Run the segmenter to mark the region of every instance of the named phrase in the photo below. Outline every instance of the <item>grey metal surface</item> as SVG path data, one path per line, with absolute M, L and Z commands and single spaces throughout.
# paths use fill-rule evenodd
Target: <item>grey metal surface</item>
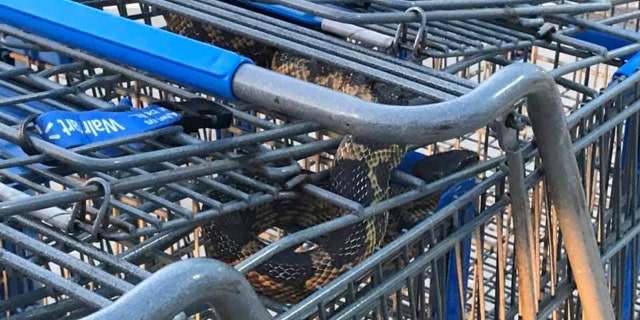
M 420 1 L 409 3 L 391 0 L 380 0 L 372 3 L 404 8 L 415 7 L 421 7 L 428 10 L 423 15 L 430 21 L 442 21 L 484 18 L 510 18 L 537 15 L 547 15 L 557 13 L 568 13 L 575 14 L 596 11 L 606 10 L 610 8 L 610 3 L 606 1 L 595 0 L 577 4 L 561 2 L 555 5 L 545 6 L 538 6 L 539 1 L 535 1 L 534 5 L 520 6 L 512 6 L 514 3 L 499 1 L 469 2 L 461 7 L 457 6 L 455 2 L 436 2 L 432 9 L 430 1 Z M 329 18 L 337 21 L 358 24 L 365 24 L 395 22 L 415 22 L 420 21 L 420 16 L 409 12 L 375 12 L 371 13 L 351 12 L 333 7 L 316 4 L 311 1 L 297 0 L 270 0 L 269 3 L 275 3 L 325 18 Z
M 507 21 L 481 20 L 477 14 L 463 21 L 457 20 L 439 22 L 428 18 L 429 14 L 439 12 L 427 10 L 425 14 L 426 24 L 422 30 L 427 33 L 415 52 L 414 47 L 416 35 L 421 28 L 421 24 L 387 23 L 373 23 L 364 25 L 356 23 L 347 24 L 329 19 L 322 19 L 323 31 L 342 36 L 355 37 L 367 46 L 376 46 L 380 49 L 387 48 L 396 54 L 399 49 L 415 53 L 420 60 L 435 57 L 450 57 L 471 56 L 479 54 L 494 55 L 546 43 L 537 33 L 545 27 L 540 25 L 524 27 Z M 346 48 L 351 51 L 364 49 L 324 34 L 252 11 L 223 2 L 214 2 L 199 0 L 145 0 L 144 3 L 215 25 L 223 29 L 258 39 L 264 43 L 314 57 L 320 60 L 352 69 L 359 64 L 367 64 L 374 68 L 357 67 L 358 72 L 376 77 L 375 69 L 387 67 L 379 59 L 390 60 L 389 55 L 385 58 L 378 52 L 369 50 L 368 57 L 363 59 L 353 53 L 347 54 L 340 47 Z M 557 36 L 553 39 L 566 45 L 595 46 L 583 41 Z M 402 82 L 387 76 L 385 81 L 403 86 L 407 89 L 427 93 L 418 86 L 406 87 Z M 320 39 L 325 43 L 331 43 L 336 46 L 319 45 L 319 42 L 310 41 L 308 37 Z M 408 61 L 395 58 L 392 62 L 405 66 Z M 416 16 L 416 12 L 399 12 L 389 13 Z M 467 14 L 472 12 L 477 13 L 477 9 L 463 9 Z M 368 15 L 366 10 L 356 13 L 363 17 Z M 422 73 L 430 73 L 429 69 L 420 68 Z M 582 11 L 589 6 L 579 5 Z M 564 5 L 554 5 L 555 10 L 560 8 Z M 328 52 L 331 56 L 323 55 L 322 51 Z M 595 4 L 602 8 L 606 3 Z M 375 11 L 375 4 L 368 9 Z M 597 52 L 603 52 L 604 48 L 600 47 Z M 405 34 L 398 31 L 406 28 Z M 356 35 L 349 33 L 357 29 Z M 547 10 L 546 6 L 537 9 Z M 392 38 L 393 44 L 387 47 Z M 315 4 L 324 8 L 324 4 Z M 341 58 L 356 62 L 347 62 Z
M 440 308 L 435 283 L 444 281 L 443 271 L 438 265 L 445 254 L 456 247 L 465 238 L 476 233 L 482 233 L 483 237 L 476 240 L 481 254 L 472 260 L 485 268 L 479 280 L 474 280 L 473 285 L 484 283 L 486 291 L 482 293 L 482 301 L 467 301 L 466 307 L 482 305 L 483 310 L 473 310 L 475 317 L 499 317 L 503 309 L 506 318 L 512 318 L 518 313 L 517 292 L 506 283 L 513 283 L 515 273 L 510 256 L 494 256 L 500 251 L 507 251 L 496 246 L 489 230 L 496 219 L 503 216 L 506 221 L 505 209 L 514 201 L 509 195 L 499 191 L 509 173 L 509 167 L 500 167 L 506 158 L 490 156 L 491 160 L 458 175 L 427 185 L 402 174 L 396 174 L 396 179 L 412 187 L 410 191 L 378 206 L 360 209 L 352 206 L 359 215 L 350 215 L 321 226 L 288 236 L 276 242 L 263 254 L 251 258 L 237 268 L 244 272 L 249 271 L 271 254 L 301 242 L 315 234 L 319 234 L 379 213 L 402 203 L 406 203 L 440 187 L 446 186 L 465 177 L 488 172 L 494 173 L 470 192 L 456 202 L 446 207 L 403 235 L 401 239 L 380 251 L 298 305 L 285 307 L 271 302 L 265 302 L 274 313 L 279 313 L 281 318 L 294 319 L 313 317 L 318 319 L 386 316 L 393 317 L 402 314 L 408 318 L 417 319 L 421 311 L 428 319 L 431 308 Z M 113 220 L 113 224 L 130 221 L 138 223 L 138 218 L 149 224 L 141 227 L 137 225 L 125 232 L 108 230 L 103 235 L 126 247 L 124 252 L 113 254 L 117 259 L 110 259 L 88 249 L 92 244 L 60 237 L 67 246 L 99 260 L 111 261 L 107 266 L 142 276 L 158 269 L 164 264 L 191 257 L 189 253 L 197 243 L 194 236 L 186 240 L 184 234 L 218 214 L 232 214 L 246 207 L 281 197 L 294 196 L 287 190 L 274 191 L 268 185 L 262 187 L 256 182 L 252 184 L 252 192 L 230 189 L 225 190 L 236 199 L 229 203 L 209 197 L 204 192 L 209 188 L 225 189 L 224 181 L 210 179 L 204 175 L 213 170 L 204 157 L 193 157 L 188 160 L 202 166 L 191 172 L 198 184 L 190 184 L 178 179 L 179 175 L 167 176 L 157 183 L 165 182 L 172 188 L 155 190 L 156 185 L 135 175 L 143 176 L 149 169 L 141 165 L 135 168 L 111 167 L 134 175 L 133 178 L 115 190 L 136 192 L 144 203 L 137 206 L 112 203 L 114 209 L 121 210 L 133 219 L 125 221 Z M 638 77 L 633 77 L 585 104 L 567 119 L 568 127 L 582 132 L 577 136 L 572 149 L 581 160 L 584 153 L 595 152 L 593 147 L 609 144 L 619 133 L 614 133 L 625 119 L 636 114 L 638 110 L 638 104 L 616 105 L 620 113 L 607 113 L 607 117 L 597 121 L 593 120 L 610 108 L 612 101 L 618 101 L 624 91 L 634 87 Z M 599 259 L 616 271 L 612 274 L 607 271 L 608 286 L 614 288 L 619 287 L 624 260 L 620 252 L 633 242 L 639 231 L 635 221 L 625 215 L 623 201 L 615 201 L 622 204 L 617 208 L 599 208 L 592 211 L 599 219 L 596 223 L 597 230 L 607 230 L 598 243 L 603 253 Z M 482 197 L 479 215 L 435 245 L 425 245 L 426 251 L 404 267 L 382 276 L 369 276 L 377 273 L 383 264 L 406 251 L 410 243 L 420 242 L 425 243 L 437 225 L 455 215 L 456 210 L 478 196 Z M 538 303 L 541 318 L 554 314 L 559 318 L 577 316 L 566 310 L 582 307 L 575 298 L 574 283 L 570 281 L 553 282 L 555 275 L 565 278 L 570 271 L 566 257 L 554 258 L 550 252 L 542 263 L 556 263 L 540 281 L 554 290 L 555 295 L 542 298 Z M 101 60 L 37 38 L 7 30 L 23 37 L 35 40 L 39 45 L 59 50 L 89 64 L 63 66 L 68 70 L 89 70 L 95 66 L 106 67 L 107 72 L 117 73 L 128 79 L 137 79 L 150 84 L 153 89 L 147 88 L 139 90 L 159 90 L 163 96 L 191 97 L 191 93 L 153 79 L 127 68 L 118 67 Z M 70 191 L 59 191 L 25 181 L 14 175 L 4 174 L 4 178 L 43 194 L 52 193 L 48 197 L 32 196 L 33 207 L 43 207 L 55 203 L 63 208 L 75 203 L 69 199 L 90 199 L 103 196 L 93 186 L 83 187 L 67 182 Z M 60 74 L 53 68 L 37 73 L 2 66 L 7 73 L 1 73 L 12 84 L 29 88 L 31 92 L 25 91 L 24 95 L 52 89 L 55 83 L 48 80 L 43 76 Z M 96 296 L 91 294 L 84 296 L 74 296 L 70 299 L 35 308 L 26 314 L 46 319 L 48 314 L 62 314 L 72 311 L 72 316 L 92 313 L 96 308 L 86 300 Z M 66 96 L 64 100 L 52 95 L 48 102 L 57 103 L 60 108 L 76 109 L 85 106 L 91 108 L 108 105 L 102 100 L 76 94 Z M 262 105 L 246 107 L 240 106 L 234 112 L 237 118 L 249 121 L 259 127 L 278 130 L 280 126 L 241 110 L 254 110 L 267 112 Z M 596 56 L 585 61 L 554 69 L 551 73 L 562 86 L 561 75 L 593 66 L 600 61 L 610 62 L 606 56 Z M 210 204 L 215 209 L 194 214 L 192 209 L 181 209 L 170 203 L 187 198 Z M 198 139 L 179 134 L 179 130 L 169 129 L 144 138 L 173 137 L 174 143 L 187 147 Z M 295 185 L 301 181 L 300 189 L 327 201 L 332 194 L 318 190 L 303 177 L 295 176 L 290 185 Z M 9 159 L 2 162 L 6 169 L 35 164 L 47 159 L 43 155 L 20 159 Z M 442 84 L 457 83 L 468 92 L 475 86 L 468 81 L 455 81 L 430 70 L 426 81 L 445 80 Z M 535 188 L 545 172 L 545 166 L 539 166 L 532 172 L 528 171 L 525 180 L 527 189 Z M 45 290 L 37 291 L 39 297 L 46 297 L 54 287 L 60 293 L 76 290 L 79 286 L 63 287 L 56 281 L 50 281 Z M 38 176 L 65 182 L 68 176 L 30 166 L 29 170 Z M 180 210 L 163 221 L 153 214 L 153 210 L 168 207 Z M 586 88 L 589 83 L 577 83 L 575 79 L 567 85 L 577 92 L 590 92 L 591 96 L 597 95 L 594 89 Z M 619 159 L 597 163 L 595 170 L 580 167 L 582 176 L 591 170 L 598 171 L 607 166 L 614 166 Z M 144 264 L 149 267 L 149 271 L 135 273 L 135 266 L 118 269 L 127 265 L 123 262 L 130 259 L 136 264 Z M 26 202 L 8 202 L 7 215 L 21 211 L 17 208 L 26 208 Z M 171 159 L 159 158 L 166 161 L 158 163 L 166 173 L 178 165 Z M 524 160 L 530 164 L 537 151 L 528 145 L 524 150 Z M 615 189 L 612 197 L 621 199 L 634 190 Z M 605 160 L 612 151 L 609 147 L 597 150 L 597 157 Z M 103 173 L 89 172 L 90 175 L 100 176 L 108 180 L 118 177 L 114 172 Z M 40 226 L 38 232 L 50 236 L 57 235 L 58 230 Z M 294 139 L 304 143 L 317 143 L 315 138 L 305 135 Z M 330 150 L 333 145 L 328 142 L 312 151 L 318 153 Z M 24 225 L 34 223 L 31 218 L 15 217 L 14 221 Z M 386 306 L 383 301 L 387 301 L 392 297 L 398 297 L 399 306 Z M 116 296 L 115 292 L 108 293 L 98 288 L 96 293 L 109 299 Z M 632 45 L 612 53 L 617 55 L 635 50 Z M 86 239 L 88 229 L 81 229 L 80 233 L 69 236 Z M 90 149 L 81 152 L 99 160 L 96 153 L 85 153 L 99 149 Z M 613 290 L 614 298 L 618 304 L 621 290 Z M 593 180 L 581 177 L 590 190 Z M 428 306 L 415 300 L 426 301 L 427 295 L 433 304 Z M 10 124 L 5 134 L 12 137 L 14 130 Z M 60 155 L 60 159 L 68 161 L 67 156 L 78 150 Z M 20 267 L 23 258 L 16 257 L 14 265 Z M 310 133 L 317 133 L 323 126 L 310 128 Z M 175 248 L 176 252 L 169 254 L 163 251 L 169 247 Z M 29 300 L 22 296 L 23 300 L 9 300 L 15 304 Z M 534 209 L 534 214 L 544 214 L 544 210 Z M 361 285 L 369 289 L 363 292 L 357 290 Z M 546 226 L 547 230 L 557 227 L 552 223 Z M 628 227 L 615 221 L 628 221 Z M 167 145 L 159 144 L 155 150 L 160 150 Z M 25 263 L 24 272 L 28 272 L 30 265 Z M 107 94 L 98 94 L 101 98 L 107 100 Z M 242 176 L 235 176 L 234 181 L 243 180 Z M 620 173 L 616 173 L 617 180 L 624 176 Z M 425 279 L 432 279 L 431 284 L 425 284 Z M 561 41 L 548 44 L 555 47 Z M 234 157 L 222 158 L 234 162 Z M 487 306 L 491 304 L 497 306 L 492 310 Z M 108 84 L 108 78 L 103 78 L 104 82 L 97 82 Z M 227 149 L 223 148 L 220 152 L 221 157 Z M 47 273 L 45 278 L 56 278 Z M 610 185 L 604 187 L 605 191 L 610 190 Z M 415 67 L 416 75 L 421 68 Z M 283 149 L 288 149 L 289 145 L 284 144 Z M 114 86 L 120 91 L 124 87 Z M 112 250 L 107 246 L 101 250 Z M 39 97 L 31 95 L 30 100 Z M 251 136 L 254 132 L 244 132 Z M 482 148 L 490 148 L 485 143 Z M 532 207 L 538 202 L 534 199 Z M 590 206 L 594 202 L 589 198 Z M 144 14 L 137 17 L 148 17 Z
M 144 320 L 149 319 L 172 319 L 182 311 L 192 308 L 199 311 L 204 307 L 212 307 L 222 319 L 254 319 L 259 320 L 272 318 L 260 301 L 246 279 L 234 269 L 226 264 L 212 259 L 199 258 L 174 263 L 158 271 L 121 297 L 110 306 L 83 318 L 89 320 L 132 319 Z
M 535 274 L 537 258 L 534 253 L 534 235 L 532 218 L 529 213 L 529 208 L 527 190 L 525 183 L 526 172 L 522 146 L 518 140 L 518 128 L 513 123 L 509 124 L 508 116 L 494 125 L 498 135 L 500 145 L 506 154 L 506 162 L 509 167 L 509 175 L 508 180 L 511 199 L 514 228 L 514 241 L 516 265 L 518 273 L 518 288 L 520 305 L 518 314 L 525 319 L 535 319 L 537 312 L 536 304 L 538 292 L 539 281 Z
M 357 72 L 373 79 L 380 80 L 419 94 L 427 98 L 437 101 L 442 101 L 469 91 L 473 83 L 442 73 L 436 72 L 399 59 L 395 59 L 383 53 L 373 51 L 314 30 L 303 27 L 222 2 L 212 2 L 195 0 L 145 0 L 145 3 L 164 10 L 191 17 L 199 21 L 205 21 L 223 29 L 247 37 L 257 39 L 263 44 L 313 57 L 319 60 Z M 431 75 L 425 78 L 424 74 Z
M 389 143 L 426 144 L 454 138 L 483 127 L 512 110 L 515 103 L 522 98 L 530 96 L 540 108 L 552 108 L 553 97 L 539 93 L 555 87 L 555 82 L 541 68 L 528 64 L 516 64 L 506 68 L 478 86 L 475 90 L 459 98 L 433 104 L 408 107 L 370 103 L 354 97 L 340 93 L 254 66 L 241 66 L 234 77 L 234 93 L 240 98 L 255 102 L 260 101 L 263 105 L 276 111 L 286 113 L 298 118 L 315 121 L 325 126 L 330 126 L 342 132 L 373 141 Z M 283 90 L 287 88 L 296 88 L 296 90 Z

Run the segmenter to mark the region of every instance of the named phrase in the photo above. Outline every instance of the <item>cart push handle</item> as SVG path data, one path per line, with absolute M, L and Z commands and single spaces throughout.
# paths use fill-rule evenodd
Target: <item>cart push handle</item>
M 246 319 L 267 320 L 273 318 L 263 306 L 258 297 L 244 276 L 232 267 L 217 260 L 206 258 L 194 258 L 173 263 L 161 269 L 126 293 L 112 304 L 84 318 L 90 320 L 130 319 L 151 320 L 170 320 L 183 311 L 195 312 L 199 311 L 212 306 L 222 319 Z
M 0 4 L 0 22 L 14 26 L 85 51 L 91 52 L 113 61 L 140 69 L 216 95 L 228 99 L 235 99 L 231 87 L 233 75 L 240 65 L 253 62 L 249 59 L 233 52 L 185 38 L 168 32 L 159 32 L 156 28 L 123 18 L 101 10 L 66 0 L 2 0 Z

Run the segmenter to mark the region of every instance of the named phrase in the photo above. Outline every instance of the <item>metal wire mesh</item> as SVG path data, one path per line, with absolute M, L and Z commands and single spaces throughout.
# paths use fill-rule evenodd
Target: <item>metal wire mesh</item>
M 313 123 L 301 122 L 253 105 L 233 104 L 234 124 L 228 131 L 204 130 L 192 137 L 173 127 L 76 150 L 66 150 L 42 143 L 35 144 L 48 156 L 21 157 L 3 150 L 2 183 L 29 196 L 25 198 L 2 199 L 0 214 L 8 219 L 0 228 L 6 297 L 11 278 L 36 280 L 36 288 L 29 288 L 0 302 L 1 310 L 12 310 L 16 318 L 79 317 L 111 303 L 107 300 L 124 292 L 162 266 L 177 260 L 201 255 L 198 226 L 218 214 L 230 214 L 277 198 L 294 197 L 293 187 L 326 201 L 330 195 L 311 186 L 322 174 L 298 185 L 300 168 L 321 172 L 328 167 L 339 135 Z M 621 55 L 638 50 L 636 42 L 611 51 L 571 39 L 571 28 L 563 28 L 568 23 L 579 25 L 602 18 L 597 27 L 615 35 L 608 22 L 637 31 L 638 20 L 629 3 L 618 3 L 608 15 L 558 16 L 559 12 L 537 12 L 560 30 L 547 40 L 532 39 L 533 31 L 517 33 L 529 42 L 499 50 L 459 48 L 451 50 L 424 49 L 423 63 L 444 73 L 391 57 L 227 3 L 138 1 L 82 1 L 141 22 L 162 26 L 162 21 L 149 5 L 178 12 L 225 27 L 294 51 L 298 50 L 412 90 L 436 102 L 465 94 L 486 78 L 514 60 L 509 50 L 524 48 L 522 59 L 549 69 L 561 87 L 592 214 L 618 313 L 623 307 L 626 280 L 636 289 L 638 277 L 626 278 L 627 261 L 637 261 L 636 188 L 627 179 L 638 175 L 632 146 L 637 139 L 638 75 L 605 89 Z M 466 174 L 477 174 L 484 180 L 446 207 L 408 231 L 399 239 L 313 295 L 305 304 L 286 306 L 264 299 L 265 305 L 282 319 L 318 318 L 323 319 L 361 318 L 426 319 L 443 315 L 447 304 L 444 291 L 452 259 L 471 261 L 467 278 L 461 301 L 467 319 L 515 318 L 518 308 L 511 217 L 502 152 L 488 128 L 419 149 L 427 153 L 455 148 L 478 150 L 485 162 Z M 53 65 L 43 56 L 24 55 L 15 44 L 7 44 L 6 61 L 0 65 L 0 85 L 3 89 L 0 137 L 10 144 L 18 143 L 20 116 L 49 109 L 78 110 L 114 107 L 124 95 L 140 107 L 161 99 L 179 100 L 195 97 L 192 91 L 2 25 L 0 32 L 39 52 L 56 51 L 73 60 Z M 553 209 L 550 205 L 533 146 L 523 144 L 535 231 L 540 318 L 579 319 L 581 312 Z M 371 214 L 409 201 L 411 194 L 426 194 L 434 186 L 426 186 L 402 174 L 396 174 L 396 182 L 410 186 L 409 191 L 382 204 L 364 209 Z M 516 30 L 493 21 L 452 21 L 453 27 L 478 28 L 515 36 Z M 288 183 L 269 185 L 238 169 L 248 162 L 262 175 L 287 178 Z M 438 238 L 438 227 L 449 221 L 459 227 L 445 238 Z M 352 216 L 327 223 L 314 231 L 319 233 L 352 221 Z M 457 213 L 475 199 L 477 214 L 458 219 Z M 107 223 L 95 223 L 101 209 L 109 213 Z M 637 290 L 631 290 L 631 300 L 637 303 L 630 316 L 638 315 Z M 533 138 L 529 126 L 520 131 L 524 142 Z M 439 184 L 441 188 L 460 180 L 460 176 L 447 178 Z M 100 183 L 87 182 L 89 177 L 110 185 L 109 195 Z M 471 249 L 468 259 L 463 256 L 461 248 L 468 242 Z M 409 261 L 408 252 L 417 248 L 421 254 Z M 286 240 L 293 246 L 303 241 L 305 236 Z M 395 6 L 396 2 L 374 2 L 372 6 Z M 264 258 L 252 257 L 246 266 L 256 265 Z M 466 278 L 461 267 L 453 273 L 459 279 Z M 121 155 L 115 160 L 109 152 L 114 146 Z M 54 167 L 43 166 L 43 160 L 56 160 Z M 637 262 L 632 262 L 631 275 L 637 275 Z M 231 184 L 242 184 L 247 188 L 235 189 Z M 30 253 L 19 257 L 18 250 L 26 250 Z M 36 238 L 25 236 L 30 232 L 40 235 Z M 224 199 L 213 196 L 223 192 Z

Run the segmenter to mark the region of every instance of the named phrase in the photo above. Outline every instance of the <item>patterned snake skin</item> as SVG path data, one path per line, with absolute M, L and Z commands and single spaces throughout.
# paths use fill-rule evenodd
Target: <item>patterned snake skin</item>
M 408 229 L 429 214 L 437 207 L 440 196 L 438 192 L 404 206 L 311 240 L 315 247 L 309 250 L 290 249 L 279 253 L 245 275 L 257 292 L 284 303 L 296 303 L 332 280 L 349 268 L 371 255 L 375 249 L 396 238 L 403 229 Z M 353 72 L 346 71 L 319 61 L 276 49 L 247 38 L 235 35 L 209 25 L 170 13 L 164 13 L 169 31 L 230 50 L 250 58 L 259 66 L 369 101 L 394 104 L 406 104 L 411 95 Z M 297 199 L 280 200 L 253 207 L 242 212 L 217 218 L 203 227 L 202 237 L 207 256 L 235 265 L 267 245 L 257 236 L 270 228 L 276 227 L 288 231 L 300 230 L 345 215 L 346 210 L 301 193 Z M 384 200 L 403 191 L 401 187 L 390 188 L 390 174 L 399 164 L 407 150 L 405 146 L 362 143 L 348 134 L 339 145 L 329 179 L 322 186 L 332 192 L 367 206 Z M 465 151 L 458 151 L 429 157 L 423 166 L 417 165 L 414 169 L 414 174 L 427 180 L 434 180 L 478 161 L 477 153 Z

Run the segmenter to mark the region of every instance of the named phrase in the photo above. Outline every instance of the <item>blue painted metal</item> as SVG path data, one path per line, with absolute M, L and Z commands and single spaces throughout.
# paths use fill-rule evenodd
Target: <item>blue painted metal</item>
M 17 145 L 7 140 L 0 139 L 0 151 L 6 154 L 11 158 L 20 158 L 29 156 Z M 6 106 L 0 106 L 0 113 L 8 115 L 18 120 L 22 120 L 28 116 L 30 112 L 12 105 L 8 105 Z M 42 112 L 52 111 L 56 109 L 46 104 L 34 101 L 24 103 L 28 106 Z M 18 93 L 5 87 L 0 87 L 0 97 L 13 97 L 18 95 Z M 15 174 L 24 174 L 28 173 L 28 169 L 21 167 L 12 167 L 5 170 Z M 10 184 L 9 186 L 13 187 L 21 191 L 25 190 L 18 184 Z M 41 164 L 36 164 L 37 167 L 44 168 L 48 168 Z
M 458 277 L 458 272 L 456 254 L 455 250 L 450 251 L 447 258 L 447 278 L 445 292 L 446 309 L 446 314 L 443 319 L 464 320 L 464 310 L 461 308 L 460 301 L 467 301 L 466 297 L 467 293 L 467 286 L 470 270 L 471 237 L 470 236 L 463 239 L 460 244 L 460 260 L 462 264 L 462 278 Z M 438 209 L 444 207 L 469 190 L 474 187 L 476 183 L 475 179 L 471 178 L 461 182 L 447 189 L 442 195 Z M 471 220 L 477 213 L 475 209 L 476 203 L 470 203 L 458 213 L 458 222 L 460 226 Z M 462 285 L 462 298 L 461 300 L 459 286 Z
M 623 310 L 621 310 L 620 315 L 622 320 L 631 320 L 632 318 L 631 312 L 633 303 L 631 300 L 633 290 L 635 290 L 632 285 L 633 283 L 632 279 L 633 277 L 632 270 L 633 246 L 629 245 L 626 249 L 626 256 L 624 272 L 625 284 L 622 297 L 623 301 Z M 623 65 L 615 72 L 609 85 L 612 86 L 618 81 L 630 76 L 640 70 L 640 52 L 634 55 Z M 622 145 L 620 166 L 624 171 L 625 162 L 626 158 L 630 127 L 630 119 L 625 120 L 625 126 L 623 132 L 623 143 Z M 640 181 L 640 149 L 638 149 L 638 162 L 636 163 L 637 181 Z M 627 91 L 625 98 L 633 98 L 633 88 Z M 640 247 L 635 249 L 639 257 L 640 255 Z M 636 238 L 640 241 L 640 235 Z M 640 196 L 638 193 L 636 197 Z M 640 193 L 640 189 L 637 189 Z
M 629 45 L 633 43 L 632 41 L 620 38 L 612 35 L 597 31 L 591 30 L 581 31 L 570 36 L 572 37 L 581 40 L 596 44 L 604 47 L 608 50 L 613 50 Z M 634 54 L 627 54 L 629 55 L 620 56 L 624 60 L 629 60 Z
M 232 52 L 133 21 L 84 5 L 67 0 L 48 0 L 44 6 L 41 0 L 3 0 L 0 4 L 0 22 L 12 25 L 55 41 L 61 42 L 79 49 L 91 52 L 107 59 L 141 69 L 165 78 L 169 78 L 178 82 L 227 99 L 236 99 L 232 91 L 232 80 L 237 69 L 244 63 L 253 63 L 250 59 Z
M 640 66 L 640 52 L 639 52 L 634 55 L 623 65 L 615 72 L 613 77 L 615 78 L 623 76 L 628 77 L 630 76 L 639 70 Z
M 624 268 L 624 279 L 625 277 L 622 299 L 623 310 L 620 311 L 621 320 L 631 320 L 631 310 L 632 302 L 631 300 L 633 288 L 632 273 L 632 268 L 633 248 L 630 244 L 626 249 L 626 258 Z M 623 143 L 622 145 L 620 166 L 624 172 L 624 169 L 629 136 L 629 122 L 627 119 L 623 134 Z M 640 180 L 640 148 L 638 152 L 637 175 L 638 182 Z M 638 254 L 640 254 L 640 248 L 635 248 Z M 640 240 L 640 236 L 637 236 L 638 240 Z
M 320 27 L 322 23 L 322 18 L 300 11 L 286 7 L 281 5 L 273 4 L 262 3 L 250 0 L 235 0 L 235 2 L 241 3 L 267 13 L 273 14 L 285 19 L 302 24 L 314 27 Z
M 466 237 L 460 244 L 460 248 L 462 268 L 461 269 L 463 273 L 461 278 L 458 277 L 458 269 L 455 249 L 453 249 L 446 255 L 446 269 L 445 294 L 444 301 L 446 302 L 445 317 L 440 317 L 434 313 L 433 317 L 454 320 L 462 320 L 464 313 L 460 305 L 460 298 L 459 281 L 461 280 L 463 290 L 462 294 L 466 297 L 467 291 L 467 283 L 469 278 L 471 243 L 471 237 Z M 442 193 L 438 207 L 440 209 L 449 204 L 457 198 L 475 186 L 477 180 L 470 178 L 451 186 Z M 403 172 L 410 174 L 413 167 L 419 161 L 427 157 L 426 155 L 415 151 L 409 151 L 404 157 L 397 169 Z M 473 218 L 476 214 L 475 203 L 470 203 L 458 213 L 458 224 L 462 225 Z
M 0 294 L 0 300 L 5 300 L 11 297 L 17 296 L 32 291 L 39 285 L 28 278 L 17 275 L 12 275 L 7 280 L 6 287 L 7 291 L 2 290 Z M 20 147 L 9 141 L 0 139 L 0 151 L 11 158 L 27 157 Z M 19 120 L 23 119 L 28 115 L 27 111 L 8 104 L 7 106 L 0 106 L 0 112 L 11 116 Z M 15 244 L 9 241 L 3 241 L 3 248 L 24 258 L 29 259 L 34 255 L 28 251 L 16 246 Z M 38 102 L 27 102 L 26 104 L 31 107 L 44 112 L 45 111 L 53 110 L 53 108 L 45 104 Z M 23 175 L 29 172 L 26 168 L 20 167 L 13 167 L 4 170 L 14 174 Z M 12 97 L 18 94 L 14 91 L 4 87 L 0 87 L 0 97 Z M 32 195 L 34 191 L 28 190 L 21 185 L 16 183 L 9 183 L 8 186 Z M 36 238 L 38 235 L 34 232 L 30 230 L 22 230 L 22 232 L 32 237 Z M 26 306 L 9 311 L 13 314 L 23 312 Z M 37 167 L 45 168 L 47 167 L 41 164 L 36 164 Z M 5 318 L 4 312 L 0 314 L 0 318 Z M 41 304 L 41 302 L 36 302 L 35 305 Z M 43 181 L 33 181 L 38 183 Z
M 571 37 L 599 45 L 604 47 L 608 50 L 615 50 L 634 43 L 632 41 L 594 30 L 588 30 L 573 34 Z M 640 66 L 640 52 L 636 53 L 631 53 L 620 57 L 623 61 L 627 61 L 613 74 L 613 79 L 623 76 L 627 77 L 636 72 Z
M 407 152 L 401 162 L 397 168 L 397 170 L 410 174 L 412 169 L 416 164 L 419 161 L 427 157 L 423 154 L 418 152 L 412 151 L 408 152 Z
M 0 44 L 0 48 L 4 48 L 11 51 L 27 56 L 35 60 L 41 61 L 53 65 L 57 65 L 69 63 L 74 62 L 71 58 L 60 54 L 56 52 L 51 52 L 20 48 L 28 44 L 24 41 L 10 36 L 6 36 L 4 44 Z

